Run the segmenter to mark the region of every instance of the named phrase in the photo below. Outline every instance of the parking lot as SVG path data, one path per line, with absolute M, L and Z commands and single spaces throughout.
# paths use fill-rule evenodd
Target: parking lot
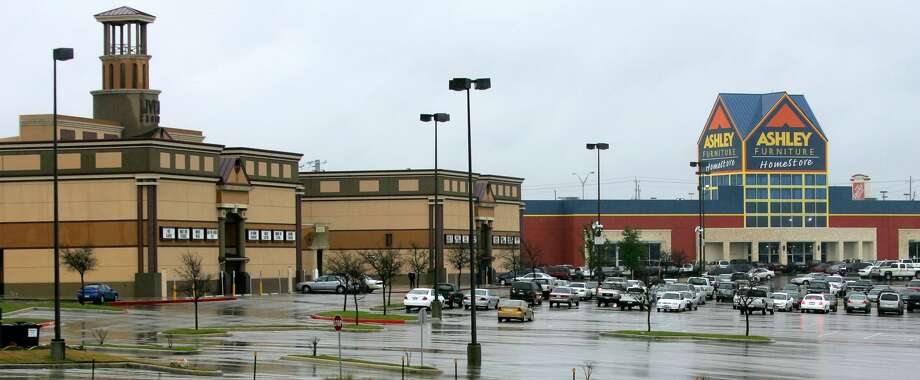
M 483 346 L 483 366 L 477 371 L 468 373 L 464 359 L 470 335 L 469 313 L 461 309 L 445 310 L 443 321 L 432 321 L 425 325 L 425 365 L 433 365 L 444 371 L 442 378 L 453 378 L 455 358 L 462 378 L 491 379 L 524 378 L 571 379 L 571 369 L 592 361 L 595 379 L 626 378 L 683 378 L 699 376 L 714 378 L 853 378 L 880 377 L 913 378 L 916 372 L 911 364 L 920 346 L 920 313 L 882 316 L 844 313 L 808 314 L 778 312 L 774 315 L 751 314 L 751 334 L 773 337 L 776 343 L 764 344 L 693 341 L 652 342 L 597 336 L 600 331 L 645 328 L 646 312 L 596 307 L 593 302 L 582 302 L 579 308 L 549 308 L 546 302 L 537 308 L 534 323 L 497 323 L 495 310 L 478 312 L 478 337 Z M 338 368 L 278 360 L 282 355 L 309 352 L 309 341 L 315 336 L 320 338 L 319 353 L 336 354 L 335 333 L 311 331 L 286 331 L 282 332 L 241 332 L 222 338 L 197 338 L 204 351 L 188 358 L 193 364 L 220 368 L 226 378 L 251 378 L 253 351 L 259 354 L 258 377 L 268 379 L 319 379 L 336 376 Z M 131 309 L 128 314 L 102 315 L 64 312 L 64 332 L 69 344 L 93 341 L 89 331 L 97 326 L 110 328 L 109 342 L 166 342 L 156 331 L 192 324 L 192 305 L 170 305 Z M 309 314 L 341 307 L 341 296 L 320 294 L 249 297 L 229 302 L 201 304 L 202 325 L 289 323 L 320 323 L 309 319 Z M 347 333 L 342 336 L 344 356 L 396 362 L 408 351 L 415 365 L 419 357 L 420 327 L 417 323 L 400 326 L 387 326 L 385 333 Z M 744 318 L 727 303 L 709 302 L 695 311 L 676 313 L 652 312 L 653 329 L 744 334 Z M 18 370 L 3 375 L 33 378 L 66 378 L 89 377 L 89 370 Z M 98 378 L 126 379 L 139 377 L 136 371 L 106 369 L 96 372 Z M 399 378 L 398 373 L 345 369 L 359 378 Z M 362 299 L 364 307 L 381 304 L 378 293 Z M 149 373 L 150 378 L 180 378 L 175 375 Z M 21 316 L 49 316 L 50 312 L 32 312 Z M 51 334 L 45 330 L 43 340 Z

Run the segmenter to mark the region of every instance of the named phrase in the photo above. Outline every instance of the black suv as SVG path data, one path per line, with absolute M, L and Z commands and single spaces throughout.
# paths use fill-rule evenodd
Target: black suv
M 543 299 L 541 287 L 536 282 L 526 281 L 517 281 L 512 283 L 511 290 L 511 299 L 516 300 L 522 300 L 528 302 L 529 306 L 541 304 Z
M 446 283 L 439 283 L 437 286 L 437 293 L 444 298 L 444 305 L 448 308 L 460 307 L 463 303 L 464 294 L 460 292 L 458 288 L 454 284 Z
M 864 293 L 869 291 L 874 285 L 872 281 L 867 279 L 860 279 L 849 285 L 847 287 L 849 291 L 862 292 Z

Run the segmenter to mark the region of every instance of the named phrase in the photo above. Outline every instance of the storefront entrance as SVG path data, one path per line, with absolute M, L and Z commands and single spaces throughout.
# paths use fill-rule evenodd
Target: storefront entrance
M 789 242 L 786 244 L 787 248 L 787 264 L 809 264 L 814 262 L 814 252 L 815 246 L 814 242 Z

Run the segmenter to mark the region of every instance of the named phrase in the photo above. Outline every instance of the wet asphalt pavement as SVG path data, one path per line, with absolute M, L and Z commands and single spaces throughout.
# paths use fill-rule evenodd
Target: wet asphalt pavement
M 673 378 L 707 377 L 712 378 L 918 378 L 913 362 L 920 354 L 920 313 L 908 313 L 903 316 L 847 314 L 842 310 L 825 315 L 776 312 L 774 316 L 751 315 L 751 334 L 770 336 L 777 341 L 771 344 L 683 341 L 650 342 L 597 336 L 600 331 L 645 328 L 645 312 L 598 308 L 589 300 L 576 308 L 549 308 L 547 302 L 537 308 L 534 323 L 497 323 L 494 310 L 478 312 L 478 337 L 483 349 L 482 369 L 468 371 L 465 361 L 466 345 L 470 338 L 469 312 L 461 309 L 445 310 L 443 321 L 432 321 L 424 326 L 426 364 L 443 370 L 442 380 L 454 378 L 454 360 L 458 360 L 459 378 L 484 379 L 571 379 L 573 367 L 578 368 L 578 379 L 584 379 L 581 368 L 587 361 L 594 364 L 592 379 Z M 251 379 L 253 352 L 258 352 L 258 379 L 321 379 L 337 377 L 337 367 L 279 360 L 283 355 L 295 353 L 309 354 L 312 337 L 319 337 L 319 354 L 336 354 L 337 344 L 330 322 L 310 320 L 310 313 L 341 308 L 342 296 L 317 294 L 246 297 L 236 301 L 200 304 L 201 325 L 318 323 L 330 326 L 330 331 L 235 332 L 229 337 L 177 339 L 175 344 L 198 343 L 203 353 L 184 357 L 193 365 L 220 369 L 228 379 Z M 94 314 L 63 311 L 64 333 L 68 344 L 93 341 L 92 328 L 109 328 L 109 343 L 167 343 L 156 331 L 193 325 L 192 304 L 132 308 L 127 314 Z M 388 325 L 383 333 L 342 333 L 343 356 L 398 363 L 408 351 L 413 365 L 419 361 L 420 328 L 419 324 Z M 744 334 L 744 318 L 728 304 L 711 301 L 696 311 L 679 313 L 652 313 L 652 329 Z M 88 370 L 4 370 L 1 378 L 90 378 Z M 185 376 L 123 369 L 104 369 L 95 371 L 98 379 L 177 379 Z M 344 368 L 356 378 L 400 379 L 400 373 Z M 362 307 L 382 304 L 379 293 L 363 298 Z M 52 313 L 36 311 L 18 315 L 24 317 L 48 317 Z M 160 355 L 140 355 L 165 361 L 178 356 Z M 44 342 L 53 332 L 42 330 Z

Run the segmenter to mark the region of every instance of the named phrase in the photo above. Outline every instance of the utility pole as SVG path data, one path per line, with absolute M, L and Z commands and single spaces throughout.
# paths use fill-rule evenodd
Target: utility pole
M 887 195 L 888 191 L 886 190 L 881 190 L 880 192 L 882 196 L 882 200 L 884 201 L 887 200 Z

